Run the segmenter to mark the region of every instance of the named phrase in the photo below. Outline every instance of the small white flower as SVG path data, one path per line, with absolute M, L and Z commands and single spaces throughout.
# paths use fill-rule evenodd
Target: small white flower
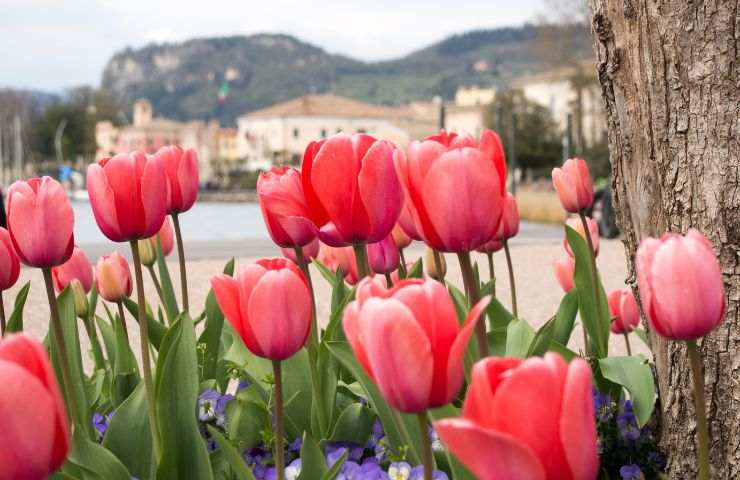
M 408 480 L 410 476 L 411 472 L 411 467 L 408 463 L 404 462 L 397 462 L 393 463 L 389 466 L 388 473 L 390 480 Z

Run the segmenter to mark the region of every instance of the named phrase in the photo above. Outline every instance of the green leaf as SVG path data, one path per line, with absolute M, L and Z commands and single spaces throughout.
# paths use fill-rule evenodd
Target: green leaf
M 321 262 L 317 259 L 313 259 L 311 263 L 316 267 L 324 278 L 332 287 L 335 283 L 335 273 L 333 272 Z
M 147 325 L 149 338 L 150 342 L 155 349 L 159 350 L 162 341 L 167 331 L 167 327 L 158 321 L 147 311 Z M 124 297 L 123 300 L 124 305 L 133 318 L 138 322 L 138 303 L 128 297 Z
M 532 342 L 535 336 L 535 330 L 524 320 L 514 320 L 507 326 L 506 351 L 506 355 L 525 358 Z
M 118 407 L 133 391 L 139 382 L 139 375 L 138 366 L 121 323 L 117 316 L 117 321 L 114 326 L 115 342 L 115 351 L 112 364 L 113 370 L 113 374 L 111 390 L 111 402 L 114 407 Z
M 641 355 L 601 358 L 599 362 L 602 374 L 605 378 L 623 386 L 629 393 L 632 400 L 635 414 L 639 425 L 643 426 L 649 420 L 654 408 L 656 393 L 653 374 L 647 359 Z
M 103 339 L 103 343 L 105 348 L 106 354 L 109 359 L 114 359 L 116 350 L 116 338 L 115 333 L 110 323 L 101 317 L 96 315 L 95 317 L 97 325 Z
M 219 307 L 212 289 L 210 289 L 206 299 L 206 307 L 205 311 L 206 319 L 205 327 L 199 339 L 199 343 L 205 344 L 205 350 L 203 362 L 203 371 L 202 375 L 204 379 L 209 379 L 216 378 L 222 332 L 223 332 L 224 317 Z M 223 271 L 228 275 L 232 275 L 234 270 L 234 259 L 232 258 L 225 266 Z
M 475 476 L 446 448 L 444 452 L 452 474 L 452 480 L 475 480 Z M 448 405 L 435 409 L 429 410 L 428 413 L 429 417 L 434 421 L 446 418 L 460 417 L 460 411 L 449 403 Z
M 579 356 L 578 354 L 560 343 L 554 340 L 552 340 L 549 347 L 550 351 L 558 353 L 568 362 L 575 358 Z
M 352 403 L 345 408 L 339 416 L 327 441 L 336 442 L 349 442 L 361 445 L 366 444 L 372 432 L 372 427 L 375 417 L 372 411 L 360 403 Z
M 119 406 L 110 420 L 102 445 L 112 452 L 128 469 L 132 475 L 142 480 L 148 480 L 152 478 L 153 456 L 151 432 L 146 411 L 146 406 L 143 382 L 141 382 L 132 393 Z
M 581 319 L 590 339 L 590 346 L 598 358 L 605 358 L 608 354 L 608 343 L 610 319 L 606 295 L 598 275 L 598 271 L 594 272 L 593 270 L 589 248 L 583 237 L 572 228 L 566 225 L 565 227 L 567 239 L 575 258 L 576 263 L 574 280 L 577 291 Z M 595 302 L 593 291 L 592 278 L 596 278 L 598 297 Z
M 413 265 L 409 270 L 406 278 L 422 278 L 423 272 L 423 262 L 421 256 Z
M 6 326 L 6 334 L 24 331 L 23 330 L 24 326 L 23 319 L 23 312 L 29 291 L 31 282 L 29 281 L 21 288 L 16 296 L 13 310 Z
M 82 480 L 131 480 L 131 475 L 119 460 L 110 451 L 98 444 L 90 440 L 78 429 L 74 429 L 72 444 L 67 458 L 67 462 L 83 470 Z M 65 471 L 67 470 L 65 463 Z
M 264 404 L 249 398 L 248 392 L 242 391 L 227 406 L 225 412 L 229 438 L 237 442 L 241 450 L 245 450 L 257 446 L 262 440 L 261 432 L 269 426 L 270 414 Z M 253 389 L 254 385 L 250 385 L 247 389 Z
M 301 450 L 301 471 L 297 480 L 310 480 L 321 479 L 327 471 L 326 461 L 323 453 L 309 433 L 305 432 L 303 436 L 303 440 Z
M 207 426 L 208 430 L 219 446 L 223 453 L 226 460 L 231 467 L 234 474 L 238 480 L 255 480 L 255 478 L 242 457 L 236 449 L 218 430 L 209 425 Z
M 514 319 L 513 315 L 501 303 L 495 296 L 491 296 L 491 300 L 486 310 L 489 320 L 490 328 L 494 329 L 498 327 L 507 327 Z M 491 295 L 491 289 L 493 284 L 490 283 L 486 285 L 481 293 L 481 297 L 487 295 Z
M 162 250 L 161 237 L 157 233 L 156 240 L 156 261 L 162 293 L 164 308 L 170 326 L 179 312 L 179 310 L 166 260 Z
M 506 356 L 507 328 L 509 327 L 497 327 L 488 331 L 487 336 L 489 348 L 489 355 L 494 356 Z
M 563 345 L 567 345 L 573 330 L 578 309 L 578 294 L 577 290 L 573 289 L 566 293 L 561 301 L 557 312 L 555 316 L 555 322 L 552 339 Z
M 646 330 L 642 327 L 638 327 L 633 331 L 636 335 L 644 344 L 650 348 L 650 345 L 648 337 Z
M 194 327 L 191 318 L 185 313 L 180 314 L 162 341 L 156 368 L 156 401 L 157 417 L 161 433 L 162 453 L 157 474 L 157 479 L 192 478 L 207 480 L 212 479 L 212 473 L 208 455 L 204 442 L 200 434 L 198 422 L 195 414 L 199 387 Z
M 549 349 L 555 327 L 556 318 L 551 318 L 537 331 L 532 340 L 526 353 L 526 357 L 541 356 Z
M 467 315 L 469 310 L 469 306 L 467 298 L 464 293 L 451 283 L 447 283 L 447 287 L 454 304 L 457 318 L 459 323 L 462 323 L 465 319 Z
M 343 453 L 335 462 L 332 466 L 321 478 L 321 480 L 334 480 L 339 474 L 344 464 L 348 457 L 349 451 L 347 448 Z

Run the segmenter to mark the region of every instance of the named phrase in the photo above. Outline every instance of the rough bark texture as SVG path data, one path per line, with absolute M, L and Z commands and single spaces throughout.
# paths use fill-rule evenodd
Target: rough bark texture
M 606 104 L 614 191 L 628 257 L 632 260 L 640 239 L 667 231 L 685 232 L 691 226 L 707 234 L 719 255 L 729 300 L 726 322 L 701 342 L 705 371 L 707 406 L 710 421 L 712 478 L 740 478 L 740 74 L 738 1 L 636 0 L 589 0 L 598 74 Z M 695 478 L 695 423 L 685 345 L 650 336 L 656 362 L 663 415 L 661 443 L 667 453 L 670 478 Z

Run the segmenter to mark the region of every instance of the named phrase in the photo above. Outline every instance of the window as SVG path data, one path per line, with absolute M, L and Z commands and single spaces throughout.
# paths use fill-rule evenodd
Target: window
M 327 136 L 327 132 L 326 128 L 322 128 L 320 134 L 321 138 L 326 138 Z
M 293 129 L 293 138 L 298 139 L 300 134 L 299 130 L 297 127 Z

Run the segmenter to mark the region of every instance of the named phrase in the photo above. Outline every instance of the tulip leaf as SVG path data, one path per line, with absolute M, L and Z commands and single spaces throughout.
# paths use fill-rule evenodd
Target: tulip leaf
M 542 356 L 547 352 L 553 339 L 553 335 L 556 324 L 556 317 L 553 317 L 544 324 L 535 334 L 530 344 L 525 357 Z
M 102 445 L 112 452 L 128 469 L 133 476 L 142 480 L 152 479 L 153 457 L 151 433 L 147 416 L 143 382 L 140 382 L 134 391 L 119 405 L 114 414 L 110 419 Z
M 97 325 L 100 331 L 107 356 L 111 361 L 115 358 L 116 344 L 116 340 L 115 333 L 110 323 L 101 317 L 97 315 L 95 317 Z
M 335 282 L 335 273 L 330 270 L 330 269 L 317 259 L 313 259 L 310 263 L 318 269 L 321 274 L 328 283 L 333 286 Z
M 211 379 L 216 378 L 219 355 L 224 321 L 224 317 L 219 307 L 212 289 L 210 289 L 206 298 L 205 319 L 205 326 L 203 332 L 199 338 L 198 342 L 205 345 L 205 351 L 203 355 L 202 378 L 207 379 Z M 223 272 L 228 275 L 233 275 L 234 267 L 234 258 L 228 261 L 224 267 Z
M 334 480 L 340 473 L 343 466 L 347 459 L 349 454 L 349 450 L 345 448 L 345 450 L 338 460 L 337 459 L 331 467 L 321 478 L 321 480 Z
M 155 319 L 147 309 L 146 316 L 147 314 L 147 326 L 149 337 L 149 341 L 156 350 L 160 350 L 160 345 L 167 331 L 167 327 Z M 123 300 L 124 305 L 134 319 L 138 322 L 138 303 L 129 297 L 124 297 Z
M 506 338 L 506 355 L 516 357 L 525 358 L 535 337 L 535 331 L 525 320 L 517 319 L 508 324 Z
M 444 452 L 451 475 L 452 480 L 475 480 L 475 476 L 446 448 Z M 448 405 L 438 408 L 429 410 L 428 414 L 432 421 L 441 420 L 445 418 L 452 418 L 460 416 L 460 411 L 449 403 Z
M 179 310 L 171 278 L 165 257 L 163 253 L 162 245 L 160 235 L 156 234 L 156 261 L 162 293 L 164 309 L 170 326 L 179 312 Z M 164 220 L 169 222 L 169 219 Z
M 195 335 L 192 319 L 185 313 L 180 314 L 162 341 L 156 368 L 156 408 L 161 437 L 161 457 L 157 475 L 157 479 L 194 478 L 206 480 L 212 479 L 212 472 L 208 455 L 195 414 L 199 390 Z
M 375 415 L 370 409 L 360 403 L 352 403 L 345 408 L 339 416 L 329 437 L 327 440 L 333 442 L 349 442 L 362 445 L 366 444 L 371 434 Z
M 31 282 L 29 280 L 19 291 L 15 299 L 14 308 L 9 318 L 6 328 L 6 334 L 20 332 L 24 330 L 23 312 L 29 291 Z
M 93 287 L 90 293 L 88 303 L 88 314 L 83 320 L 91 345 L 92 355 L 96 369 L 106 369 L 106 365 L 101 346 L 97 334 L 97 330 L 95 324 L 95 312 L 98 300 L 98 295 L 97 288 Z
M 605 378 L 622 386 L 629 392 L 639 426 L 645 425 L 650 418 L 654 408 L 656 397 L 655 383 L 652 370 L 647 359 L 642 355 L 603 358 L 599 360 L 600 369 L 602 374 Z
M 304 432 L 301 450 L 301 472 L 296 480 L 310 480 L 321 479 L 327 471 L 326 460 L 321 450 L 309 433 Z
M 578 354 L 555 340 L 552 340 L 550 343 L 549 350 L 555 352 L 559 354 L 568 362 L 579 356 Z
M 69 463 L 73 467 L 78 467 L 69 469 L 81 471 L 81 478 L 84 480 L 131 480 L 131 475 L 114 454 L 102 446 L 88 439 L 80 429 L 74 429 L 71 447 L 63 470 L 67 471 Z
M 564 296 L 560 303 L 555 319 L 552 339 L 557 342 L 563 345 L 567 345 L 573 330 L 578 309 L 578 290 L 572 289 Z
M 406 278 L 422 278 L 423 274 L 423 261 L 420 257 L 412 266 L 408 271 Z
M 488 331 L 487 335 L 489 350 L 489 355 L 494 356 L 506 356 L 507 327 L 496 327 Z
M 227 421 L 228 435 L 230 439 L 236 442 L 241 450 L 246 450 L 257 446 L 262 440 L 261 431 L 266 429 L 269 425 L 271 415 L 264 404 L 249 398 L 247 390 L 255 386 L 251 385 L 246 389 L 241 391 L 236 397 L 235 401 L 231 401 L 227 406 L 225 412 Z
M 138 366 L 135 358 L 125 334 L 120 319 L 116 318 L 118 321 L 114 324 L 115 344 L 115 351 L 112 362 L 113 370 L 113 376 L 111 390 L 111 403 L 117 408 L 133 391 L 139 382 L 139 377 Z
M 580 311 L 580 316 L 590 340 L 589 345 L 593 353 L 599 358 L 605 358 L 608 354 L 608 343 L 610 319 L 606 295 L 597 271 L 593 271 L 590 250 L 584 238 L 572 228 L 566 225 L 565 227 L 567 240 L 576 260 L 574 279 Z M 596 286 L 598 297 L 594 298 L 593 282 L 592 278 L 596 279 Z
M 486 309 L 487 315 L 489 319 L 489 324 L 491 329 L 495 329 L 498 327 L 505 327 L 509 325 L 514 318 L 507 308 L 493 295 L 493 283 L 490 282 L 485 285 L 481 291 L 481 298 L 490 294 L 491 299 L 489 304 Z
M 255 480 L 254 476 L 245 463 L 243 458 L 232 444 L 216 429 L 209 425 L 207 426 L 208 430 L 210 434 L 215 440 L 223 453 L 224 457 L 230 466 L 237 480 Z

